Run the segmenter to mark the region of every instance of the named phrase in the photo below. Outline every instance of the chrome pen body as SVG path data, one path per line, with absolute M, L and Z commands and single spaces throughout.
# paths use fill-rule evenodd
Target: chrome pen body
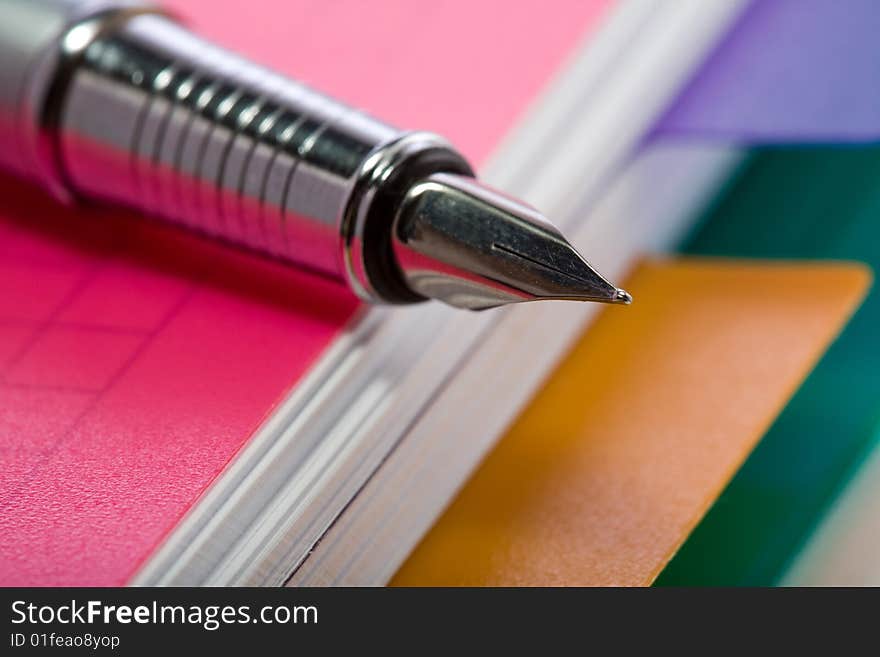
M 626 301 L 619 291 L 598 275 L 584 277 L 586 262 L 533 210 L 475 182 L 470 165 L 449 143 L 431 133 L 402 131 L 201 38 L 154 6 L 126 0 L 0 0 L 0 166 L 43 184 L 62 199 L 119 203 L 178 225 L 343 281 L 366 301 L 404 304 L 432 297 L 460 307 L 476 309 L 537 298 L 586 298 L 603 301 Z

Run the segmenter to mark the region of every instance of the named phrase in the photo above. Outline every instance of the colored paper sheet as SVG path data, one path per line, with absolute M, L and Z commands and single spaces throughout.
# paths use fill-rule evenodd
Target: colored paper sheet
M 863 266 L 851 264 L 785 264 L 719 260 L 688 259 L 640 265 L 626 285 L 637 301 L 628 310 L 606 309 L 489 456 L 392 581 L 399 585 L 649 585 L 702 516 L 863 297 L 871 277 Z
M 874 0 L 755 0 L 660 122 L 654 136 L 717 140 L 745 144 L 780 143 L 828 143 L 880 141 L 880 40 L 876 37 L 880 20 L 880 4 Z
M 659 578 L 657 584 L 751 586 L 777 584 L 840 491 L 877 443 L 877 427 L 880 420 L 880 350 L 877 338 L 880 321 L 880 293 L 875 286 L 856 315 L 800 389 L 711 510 Z M 690 254 L 768 258 L 855 259 L 880 270 L 880 148 L 791 148 L 768 149 L 755 156 L 702 219 L 699 227 L 683 248 Z
M 0 585 L 111 585 L 125 583 L 283 397 L 353 317 L 358 305 L 349 293 L 333 284 L 145 223 L 124 212 L 63 208 L 18 180 L 0 181 Z M 609 1 L 563 2 L 548 13 L 542 2 L 343 2 L 259 0 L 244 4 L 230 0 L 176 0 L 169 4 L 197 29 L 249 55 L 405 127 L 424 127 L 445 133 L 478 162 L 483 160 L 570 52 L 593 27 Z
M 785 586 L 880 586 L 880 511 L 876 502 L 880 497 L 880 448 L 880 423 L 874 433 L 871 454 L 817 528 L 803 550 L 792 563 L 781 582 Z

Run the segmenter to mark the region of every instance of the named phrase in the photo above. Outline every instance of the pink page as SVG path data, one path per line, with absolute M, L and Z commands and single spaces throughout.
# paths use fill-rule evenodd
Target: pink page
M 351 293 L 331 283 L 147 222 L 120 210 L 60 207 L 38 190 L 8 178 L 0 178 L 0 585 L 119 585 L 127 580 L 345 326 L 358 306 Z M 611 0 L 561 1 L 550 12 L 541 0 L 466 2 L 279 0 L 175 0 L 170 6 L 203 33 L 403 127 L 428 128 L 444 134 L 477 162 L 482 162 Z

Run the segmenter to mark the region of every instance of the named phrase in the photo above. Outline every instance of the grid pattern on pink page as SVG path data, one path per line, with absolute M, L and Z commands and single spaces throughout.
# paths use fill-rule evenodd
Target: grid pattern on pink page
M 148 222 L 122 211 L 62 207 L 33 187 L 0 176 L 0 585 L 111 585 L 125 582 L 351 319 L 358 305 L 349 292 L 333 283 Z M 393 2 L 377 3 L 264 0 L 251 3 L 244 21 L 240 2 L 179 0 L 171 4 L 198 28 L 265 62 L 407 126 L 428 127 L 444 132 L 477 161 L 484 158 L 599 14 L 604 2 L 563 2 L 548 16 L 542 3 Z M 408 58 L 389 51 L 390 43 L 409 52 Z
M 0 573 L 4 583 L 119 583 L 189 505 L 224 466 L 276 402 L 305 371 L 354 312 L 357 303 L 343 287 L 128 216 L 60 207 L 36 190 L 6 179 L 0 180 L 0 218 L 3 266 L 16 275 L 4 277 L 4 294 L 0 296 L 0 498 L 3 551 Z

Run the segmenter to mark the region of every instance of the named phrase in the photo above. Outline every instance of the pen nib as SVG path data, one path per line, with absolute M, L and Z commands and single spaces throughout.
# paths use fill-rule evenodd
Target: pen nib
M 554 226 L 533 209 L 469 178 L 447 174 L 435 174 L 413 185 L 402 202 L 395 221 L 393 248 L 405 280 L 410 288 L 423 296 L 438 299 L 456 307 L 480 309 L 524 301 L 559 299 L 628 304 L 633 300 L 628 293 L 611 284 L 590 265 Z

